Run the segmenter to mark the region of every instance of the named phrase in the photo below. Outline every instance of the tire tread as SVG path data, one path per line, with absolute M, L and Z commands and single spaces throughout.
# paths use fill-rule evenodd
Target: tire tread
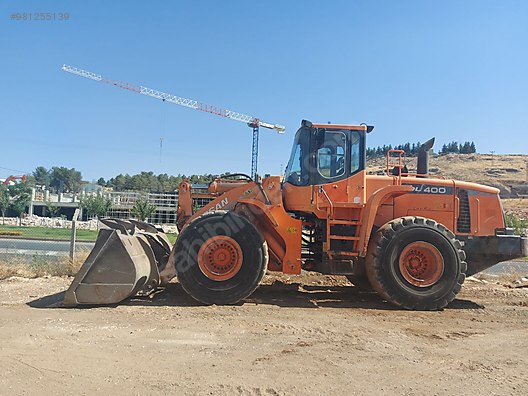
M 406 309 L 413 310 L 440 310 L 446 306 L 455 299 L 456 295 L 460 290 L 465 278 L 465 273 L 467 269 L 467 263 L 464 261 L 466 256 L 461 244 L 454 235 L 448 228 L 434 220 L 416 216 L 406 216 L 404 217 L 395 219 L 380 227 L 375 237 L 371 242 L 367 255 L 366 266 L 366 270 L 368 278 L 374 290 L 378 292 L 381 297 L 391 303 Z M 452 289 L 444 296 L 426 303 L 419 301 L 413 302 L 399 291 L 393 289 L 388 285 L 383 272 L 384 262 L 384 254 L 386 249 L 389 244 L 400 232 L 414 227 L 422 227 L 439 233 L 447 239 L 455 251 L 455 253 L 459 260 L 459 272 L 456 277 L 456 281 Z

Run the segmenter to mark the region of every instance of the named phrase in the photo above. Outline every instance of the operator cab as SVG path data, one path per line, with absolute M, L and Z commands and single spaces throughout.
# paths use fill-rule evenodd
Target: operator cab
M 309 121 L 303 120 L 300 128 L 296 134 L 290 158 L 286 170 L 284 182 L 297 186 L 319 185 L 336 182 L 347 178 L 365 169 L 365 135 L 373 130 L 373 126 L 361 125 L 357 126 L 353 125 L 313 124 Z

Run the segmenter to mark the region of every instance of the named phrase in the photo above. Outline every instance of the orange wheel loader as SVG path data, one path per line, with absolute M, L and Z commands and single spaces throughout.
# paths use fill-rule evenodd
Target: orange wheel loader
M 435 177 L 428 174 L 428 154 L 434 139 L 420 147 L 416 173 L 408 173 L 402 159 L 403 151 L 391 150 L 387 155 L 387 166 L 384 175 L 369 175 L 366 171 L 366 137 L 374 127 L 365 125 L 313 124 L 305 119 L 296 134 L 284 179 L 274 175 L 257 181 L 243 174 L 216 180 L 210 184 L 206 195 L 194 194 L 191 185 L 185 181 L 180 184 L 177 223 L 180 234 L 172 250 L 163 233 L 147 223 L 107 220 L 108 230 L 102 230 L 95 247 L 65 295 L 65 305 L 117 303 L 130 296 L 149 293 L 176 276 L 183 289 L 195 299 L 206 304 L 234 304 L 248 297 L 258 286 L 266 270 L 298 275 L 303 270 L 347 276 L 353 284 L 374 289 L 383 299 L 404 309 L 437 310 L 449 304 L 460 290 L 465 278 L 500 262 L 528 255 L 528 238 L 515 235 L 506 227 L 498 189 L 477 184 Z M 209 200 L 197 211 L 196 198 Z

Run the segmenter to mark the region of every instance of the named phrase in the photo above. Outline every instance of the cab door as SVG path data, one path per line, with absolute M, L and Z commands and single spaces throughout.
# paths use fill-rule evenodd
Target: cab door
M 329 218 L 336 206 L 344 207 L 352 205 L 357 207 L 365 204 L 365 138 L 367 127 L 359 126 L 353 127 L 349 126 L 321 125 L 314 126 L 310 125 L 304 125 L 297 131 L 287 168 L 283 185 L 283 200 L 286 210 L 299 213 L 312 213 L 323 220 Z
M 313 147 L 314 163 L 312 177 L 314 213 L 321 218 L 350 218 L 351 208 L 361 207 L 365 202 L 365 191 L 364 186 L 365 182 L 364 161 L 364 132 L 355 130 L 342 130 L 322 129 L 313 140 Z

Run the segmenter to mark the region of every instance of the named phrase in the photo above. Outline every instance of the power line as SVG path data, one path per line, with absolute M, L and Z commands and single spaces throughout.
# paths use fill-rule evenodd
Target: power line
M 0 166 L 0 169 L 7 170 L 12 172 L 23 173 L 21 174 L 26 174 L 33 173 L 31 172 L 15 169 L 3 167 Z

